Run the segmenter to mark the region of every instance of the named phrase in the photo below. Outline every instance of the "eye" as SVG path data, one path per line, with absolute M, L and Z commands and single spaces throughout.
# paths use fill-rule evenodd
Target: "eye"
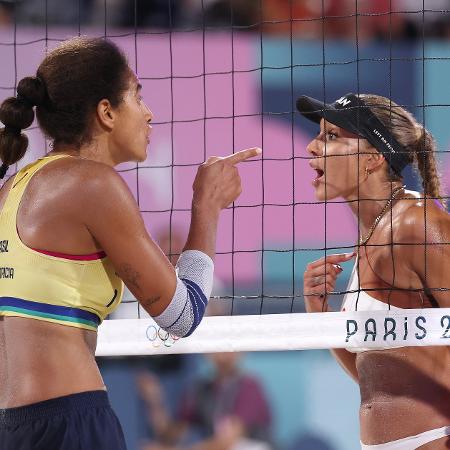
M 337 134 L 335 132 L 329 131 L 328 133 L 327 131 L 326 138 L 327 136 L 327 141 L 333 140 L 337 138 Z

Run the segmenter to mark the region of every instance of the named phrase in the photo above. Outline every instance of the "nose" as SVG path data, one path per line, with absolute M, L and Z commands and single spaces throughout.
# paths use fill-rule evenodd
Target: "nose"
M 314 138 L 307 146 L 306 148 L 307 152 L 313 156 L 320 156 L 322 152 L 320 151 L 319 144 L 319 140 L 316 138 Z
M 152 112 L 146 104 L 144 104 L 145 110 L 145 116 L 147 123 L 149 123 L 150 124 L 153 120 L 154 117 Z

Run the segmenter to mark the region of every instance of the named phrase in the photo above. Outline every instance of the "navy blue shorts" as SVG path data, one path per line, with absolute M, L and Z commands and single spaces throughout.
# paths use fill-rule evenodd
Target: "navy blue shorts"
M 110 405 L 107 393 L 103 391 L 91 391 L 57 398 L 25 406 L 5 409 L 0 409 L 0 450 L 126 450 L 125 440 L 120 423 Z

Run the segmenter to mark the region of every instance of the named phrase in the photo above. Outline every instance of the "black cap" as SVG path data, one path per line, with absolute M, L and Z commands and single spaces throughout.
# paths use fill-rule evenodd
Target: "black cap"
M 331 104 L 326 104 L 323 102 L 307 96 L 301 96 L 297 99 L 296 106 L 300 113 L 308 119 L 317 123 L 323 118 L 332 123 L 363 138 L 367 139 L 371 145 L 384 155 L 391 168 L 400 176 L 401 172 L 409 163 L 407 155 L 407 150 L 403 148 L 381 122 L 372 112 L 369 106 L 365 105 L 364 101 L 353 93 L 349 93 L 341 97 Z

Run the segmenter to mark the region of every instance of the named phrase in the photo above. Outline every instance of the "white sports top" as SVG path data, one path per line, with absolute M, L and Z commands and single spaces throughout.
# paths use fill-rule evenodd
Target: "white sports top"
M 347 289 L 348 293 L 346 293 L 341 308 L 342 311 L 363 311 L 396 310 L 401 310 L 402 308 L 395 307 L 384 302 L 374 298 L 362 289 L 359 283 L 359 280 L 357 266 L 358 262 L 356 259 L 352 272 Z M 347 350 L 351 352 L 356 353 L 372 350 L 374 350 L 369 348 L 348 348 Z M 387 346 L 382 349 L 389 349 L 393 347 Z

